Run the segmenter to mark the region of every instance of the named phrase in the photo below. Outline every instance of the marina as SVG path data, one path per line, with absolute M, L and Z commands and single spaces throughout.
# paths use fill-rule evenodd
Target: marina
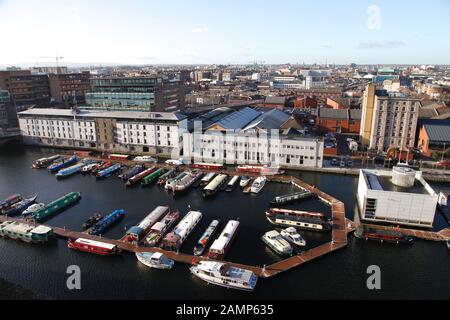
M 305 183 L 299 179 L 288 176 L 273 176 L 269 180 L 286 186 L 290 185 L 313 192 L 317 199 L 329 206 L 332 214 L 333 227 L 331 235 L 332 242 L 325 244 L 320 244 L 314 247 L 310 247 L 287 259 L 257 266 L 250 264 L 227 262 L 229 265 L 249 271 L 262 278 L 275 276 L 277 274 L 288 270 L 297 266 L 315 259 L 323 255 L 345 247 L 344 240 L 346 244 L 347 233 L 353 231 L 357 224 L 348 222 L 348 220 L 340 218 L 343 213 L 343 206 L 335 199 L 314 187 Z M 171 248 L 165 247 L 161 249 L 157 247 L 146 247 L 133 243 L 129 243 L 104 237 L 99 238 L 92 235 L 84 234 L 64 228 L 55 227 L 53 232 L 60 237 L 71 239 L 85 238 L 106 243 L 114 244 L 123 251 L 136 252 L 161 252 L 169 259 L 194 266 L 203 261 L 208 261 L 208 257 L 189 255 L 179 252 L 179 248 L 175 246 Z M 435 233 L 429 232 L 430 235 L 445 235 L 447 231 L 440 233 Z M 234 176 L 230 171 L 226 171 L 227 175 Z M 443 237 L 441 241 L 449 238 Z M 169 249 L 172 251 L 167 251 L 163 249 Z M 191 192 L 196 192 L 194 188 Z M 189 240 L 190 244 L 193 241 Z M 262 217 L 264 215 L 262 210 Z

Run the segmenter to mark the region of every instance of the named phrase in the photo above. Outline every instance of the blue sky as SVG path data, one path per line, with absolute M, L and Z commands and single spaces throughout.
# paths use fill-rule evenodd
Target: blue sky
M 0 53 L 0 65 L 17 64 L 47 65 L 53 63 L 57 54 L 64 57 L 64 61 L 74 63 L 128 63 L 132 64 L 197 63 L 249 63 L 254 61 L 270 63 L 326 63 L 361 63 L 450 64 L 450 0 L 431 0 L 425 1 L 407 0 L 385 1 L 368 0 L 324 1 L 280 0 L 276 1 L 260 0 L 146 0 L 101 0 L 93 1 L 39 0 L 0 0 L 0 30 L 9 30 L 2 33 L 2 49 Z

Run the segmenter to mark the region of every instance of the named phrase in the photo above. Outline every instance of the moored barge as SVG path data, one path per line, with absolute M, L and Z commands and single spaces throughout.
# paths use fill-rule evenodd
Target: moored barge
M 104 256 L 112 256 L 121 254 L 122 250 L 115 245 L 103 242 L 86 239 L 80 238 L 75 240 L 72 239 L 68 240 L 68 248 L 84 252 L 91 253 Z
M 36 195 L 18 202 L 9 207 L 5 210 L 0 211 L 5 215 L 10 216 L 18 215 L 20 214 L 33 204 L 36 200 L 38 196 L 36 193 Z
M 126 186 L 129 187 L 133 186 L 137 184 L 143 180 L 144 178 L 153 173 L 156 169 L 156 167 L 151 167 L 139 173 L 132 177 L 126 182 Z
M 4 221 L 0 226 L 0 236 L 6 237 L 15 240 L 20 240 L 25 242 L 30 243 L 40 244 L 48 242 L 53 236 L 53 229 L 46 226 L 40 226 L 36 227 L 28 224 L 17 221 Z
M 179 249 L 187 238 L 192 232 L 201 220 L 202 218 L 202 213 L 198 211 L 191 211 L 182 219 L 174 229 L 174 230 L 166 235 L 163 240 L 162 245 L 166 250 L 173 250 L 175 251 Z
M 142 164 L 138 165 L 137 165 L 118 176 L 123 182 L 126 182 L 131 178 L 136 175 L 145 170 L 145 166 Z
M 169 213 L 160 221 L 154 224 L 145 238 L 144 244 L 151 247 L 157 246 L 170 229 L 172 228 L 179 219 L 180 215 L 178 211 L 174 211 Z
M 240 173 L 249 173 L 261 175 L 263 176 L 278 175 L 284 174 L 284 171 L 283 171 L 276 167 L 263 166 L 251 165 L 241 165 L 236 168 L 236 171 Z
M 164 186 L 168 180 L 176 176 L 177 172 L 178 171 L 174 168 L 173 168 L 168 171 L 168 172 L 164 174 L 158 179 L 157 184 L 160 186 Z
M 6 210 L 10 207 L 16 203 L 20 202 L 22 199 L 22 195 L 18 194 L 16 194 L 10 196 L 4 200 L 0 202 L 0 212 Z
M 59 212 L 63 211 L 77 202 L 81 199 L 81 192 L 72 192 L 48 204 L 42 209 L 32 213 L 31 217 L 36 221 L 41 221 L 45 219 L 49 218 Z
M 213 236 L 218 229 L 220 222 L 219 220 L 213 220 L 210 224 L 197 243 L 194 248 L 194 255 L 197 256 L 201 256 L 205 251 L 207 246 L 212 239 Z
M 121 221 L 125 216 L 125 211 L 122 209 L 118 209 L 120 210 L 116 210 L 110 214 L 105 217 L 93 226 L 89 233 L 93 235 L 99 235 L 103 234 L 114 225 Z
M 142 187 L 146 187 L 151 185 L 157 181 L 166 171 L 165 169 L 161 168 L 159 169 L 158 169 L 149 175 L 148 175 L 142 179 L 141 185 Z
M 228 223 L 223 230 L 220 236 L 213 243 L 210 248 L 208 253 L 208 257 L 214 259 L 223 259 L 231 247 L 232 243 L 236 236 L 240 226 L 240 222 L 231 220 Z
M 139 242 L 150 230 L 153 225 L 159 221 L 160 221 L 163 216 L 167 214 L 170 210 L 168 206 L 158 206 L 151 212 L 137 225 L 132 227 L 127 231 L 125 236 L 123 239 L 124 241 L 135 242 Z
M 101 179 L 106 178 L 110 176 L 121 169 L 122 165 L 118 163 L 104 169 L 100 171 L 96 174 L 96 179 Z
M 42 158 L 35 160 L 31 167 L 34 169 L 42 169 L 46 168 L 52 164 L 54 162 L 60 159 L 61 159 L 61 155 L 54 155 L 54 156 Z
M 174 195 L 187 191 L 191 186 L 203 176 L 203 174 L 200 170 L 194 169 L 196 170 L 185 172 L 184 172 L 178 176 L 178 177 L 173 180 L 166 183 L 166 189 L 172 191 Z
M 78 156 L 74 155 L 68 158 L 64 158 L 62 159 L 57 161 L 48 167 L 48 171 L 51 173 L 56 173 L 61 170 L 74 164 L 77 162 L 77 157 Z
M 225 184 L 227 181 L 228 176 L 223 174 L 220 174 L 211 181 L 203 190 L 203 192 L 202 192 L 204 197 L 208 197 L 212 196 L 217 193 L 221 186 Z
M 357 228 L 354 234 L 358 239 L 372 240 L 382 242 L 392 243 L 399 244 L 413 244 L 413 238 L 402 233 L 398 231 L 392 230 L 388 230 L 376 229 L 362 226 Z
M 300 191 L 302 192 L 298 192 L 280 196 L 275 197 L 275 198 L 269 203 L 274 206 L 281 205 L 297 201 L 314 197 L 314 193 L 313 193 L 309 191 Z
M 228 183 L 225 189 L 226 192 L 232 192 L 236 187 L 240 179 L 240 176 L 236 175 L 235 177 L 234 175 Z

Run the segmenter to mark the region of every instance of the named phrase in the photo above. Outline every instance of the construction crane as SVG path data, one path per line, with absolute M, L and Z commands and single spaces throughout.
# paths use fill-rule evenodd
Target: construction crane
M 59 60 L 62 60 L 63 58 L 64 57 L 59 57 L 57 54 L 56 59 L 56 73 L 59 73 Z

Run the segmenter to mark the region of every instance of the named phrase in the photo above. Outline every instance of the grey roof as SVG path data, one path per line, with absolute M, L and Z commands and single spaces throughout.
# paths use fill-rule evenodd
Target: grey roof
M 71 117 L 103 118 L 129 119 L 150 120 L 165 120 L 178 121 L 182 120 L 186 118 L 186 116 L 180 113 L 174 112 L 147 112 L 125 111 L 106 111 L 84 110 L 75 113 L 70 109 L 56 109 L 45 108 L 41 109 L 29 109 L 25 111 L 20 112 L 18 116 L 48 116 Z
M 348 118 L 348 110 L 344 109 L 339 109 L 323 108 L 319 108 L 319 118 L 328 119 L 336 119 L 347 120 Z
M 286 97 L 271 96 L 267 96 L 265 102 L 267 104 L 282 104 L 284 105 L 286 101 Z
M 430 141 L 435 142 L 441 142 L 450 143 L 450 125 L 424 125 L 424 128 L 428 135 Z
M 285 122 L 289 120 L 290 116 L 282 111 L 277 109 L 273 109 L 267 112 L 266 112 L 261 115 L 256 119 L 249 124 L 243 131 L 250 129 L 257 127 L 257 128 L 270 130 L 271 129 L 279 129 Z
M 219 125 L 225 129 L 232 130 L 242 129 L 243 127 L 247 125 L 261 115 L 261 113 L 251 108 L 247 107 L 243 109 L 229 114 L 214 124 L 209 127 L 215 125 Z

